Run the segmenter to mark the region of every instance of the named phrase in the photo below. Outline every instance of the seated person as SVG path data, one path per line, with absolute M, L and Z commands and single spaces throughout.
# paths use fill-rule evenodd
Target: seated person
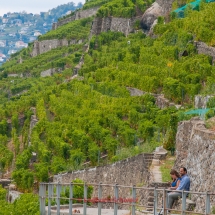
M 176 189 L 176 191 L 179 190 L 189 191 L 190 189 L 190 179 L 188 175 L 187 174 L 187 169 L 185 167 L 181 167 L 180 170 L 181 180 L 179 185 Z M 174 201 L 178 199 L 178 197 L 182 197 L 182 193 L 180 192 L 172 192 L 168 193 L 168 200 L 167 204 L 169 204 L 166 206 L 170 209 L 172 208 Z
M 179 173 L 175 170 L 173 170 L 175 169 L 171 170 L 170 174 L 172 179 L 171 186 L 169 189 L 174 190 L 176 190 L 179 186 L 181 178 L 180 177 Z

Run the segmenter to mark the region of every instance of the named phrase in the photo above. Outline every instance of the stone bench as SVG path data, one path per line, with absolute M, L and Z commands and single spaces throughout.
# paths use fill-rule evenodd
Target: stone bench
M 193 211 L 196 205 L 196 203 L 189 199 L 186 199 L 186 210 L 189 211 Z
M 186 210 L 189 211 L 193 211 L 196 205 L 196 203 L 191 200 L 187 198 L 186 199 Z M 174 202 L 173 209 L 175 208 L 176 209 L 181 210 L 182 202 L 182 198 L 180 198 Z

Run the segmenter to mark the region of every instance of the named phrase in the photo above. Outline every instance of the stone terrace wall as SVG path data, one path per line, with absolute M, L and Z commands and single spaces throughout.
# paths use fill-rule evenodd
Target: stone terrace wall
M 208 102 L 210 98 L 215 97 L 211 95 L 204 96 L 202 95 L 196 95 L 195 98 L 195 108 L 200 109 L 198 108 L 203 109 L 207 108 L 207 102 Z
M 208 46 L 208 45 L 203 42 L 195 42 L 196 47 L 198 52 L 198 54 L 203 54 L 211 56 L 213 60 L 213 64 L 215 60 L 215 48 L 213 47 Z
M 140 17 L 126 18 L 109 17 L 99 18 L 101 17 L 96 17 L 93 22 L 93 24 L 91 30 L 91 35 L 97 35 L 101 33 L 102 32 L 112 31 L 116 31 L 124 33 L 126 36 L 130 33 L 134 32 L 134 25 L 137 20 L 141 20 L 141 15 Z
M 31 56 L 34 57 L 38 55 L 49 51 L 56 48 L 64 46 L 68 46 L 70 44 L 79 44 L 83 42 L 83 40 L 73 40 L 69 41 L 66 39 L 54 39 L 50 40 L 36 41 L 34 43 L 33 50 Z
M 191 191 L 205 192 L 208 191 L 215 193 L 215 186 L 214 188 L 215 180 L 214 174 L 215 170 L 215 131 L 207 130 L 204 122 L 197 117 L 193 118 L 193 119 L 179 123 L 178 128 L 176 139 L 176 157 L 175 168 L 178 169 L 181 165 L 187 167 L 191 180 Z M 205 198 L 192 194 L 192 200 L 197 203 L 196 209 L 200 210 L 204 207 L 205 203 Z M 211 205 L 215 205 L 215 200 L 213 200 Z
M 177 105 L 174 103 L 165 98 L 163 94 L 156 94 L 150 93 L 151 95 L 155 97 L 156 103 L 157 106 L 162 109 L 167 107 L 174 106 L 177 108 L 180 108 L 180 105 Z M 127 88 L 129 91 L 131 96 L 141 96 L 145 94 L 146 92 L 140 90 L 135 88 L 127 87 Z
M 96 15 L 97 12 L 100 7 L 96 7 L 92 8 L 84 10 L 78 10 L 75 15 L 75 20 L 82 19 L 82 18 L 86 18 Z
M 70 173 L 55 175 L 53 179 L 54 182 L 68 183 L 77 178 L 79 178 L 88 183 L 98 183 L 102 182 L 104 184 L 110 184 L 129 185 L 127 186 L 133 185 L 140 186 L 146 185 L 149 181 L 150 174 L 149 170 L 149 166 L 153 158 L 153 154 L 140 154 L 140 155 L 121 161 L 109 165 L 96 167 L 94 168 L 77 171 Z M 126 188 L 128 189 L 119 190 L 120 197 L 127 198 L 131 196 L 131 192 L 130 188 Z M 108 196 L 113 196 L 113 188 L 107 187 L 103 190 L 102 194 L 104 198 Z M 137 195 L 145 204 L 147 200 L 144 194 L 144 191 L 139 190 Z M 95 187 L 93 196 L 97 196 L 97 188 Z
M 84 10 L 80 10 L 76 11 L 74 15 L 69 17 L 65 19 L 63 19 L 57 22 L 58 23 L 53 23 L 52 28 L 52 30 L 56 30 L 57 28 L 70 22 L 84 18 L 86 18 L 96 15 L 97 11 L 98 11 L 99 7 L 95 7 L 93 8 L 92 8 Z
M 45 71 L 43 71 L 40 73 L 40 77 L 48 77 L 54 75 L 56 73 L 62 72 L 62 69 L 60 68 L 51 68 Z
M 70 22 L 75 21 L 75 15 L 74 15 L 72 16 L 71 16 L 62 20 L 58 21 L 59 22 L 54 22 L 52 25 L 52 30 L 56 30 L 57 28 Z
M 63 46 L 68 46 L 68 40 L 64 39 L 62 40 L 55 39 L 51 40 L 37 41 L 34 42 L 34 47 L 32 53 L 32 57 L 34 57 L 38 55 L 49 51 L 55 48 L 57 48 Z

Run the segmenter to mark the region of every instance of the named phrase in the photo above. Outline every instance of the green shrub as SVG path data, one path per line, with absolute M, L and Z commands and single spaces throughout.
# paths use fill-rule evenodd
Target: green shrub
M 207 120 L 208 119 L 209 119 L 215 116 L 215 110 L 214 109 L 210 109 L 206 114 L 205 116 Z

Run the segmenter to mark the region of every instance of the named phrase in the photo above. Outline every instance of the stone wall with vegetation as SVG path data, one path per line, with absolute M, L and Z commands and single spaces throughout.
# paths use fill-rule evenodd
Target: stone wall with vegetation
M 97 35 L 101 33 L 101 32 L 114 31 L 121 32 L 127 36 L 130 32 L 131 33 L 135 31 L 135 24 L 139 25 L 136 23 L 140 22 L 141 18 L 141 17 L 126 18 L 108 17 L 100 18 L 102 17 L 96 17 L 93 22 L 91 30 L 91 35 Z
M 79 44 L 83 42 L 83 40 L 74 40 L 74 39 L 69 41 L 66 39 L 50 39 L 52 40 L 35 41 L 33 46 L 33 50 L 31 54 L 32 57 L 35 57 L 41 54 L 49 51 L 53 49 L 61 47 L 70 45 L 71 44 Z
M 66 183 L 70 183 L 73 179 L 79 178 L 88 183 L 98 183 L 102 182 L 104 184 L 117 184 L 126 186 L 130 186 L 134 185 L 139 186 L 145 186 L 148 184 L 150 175 L 149 168 L 148 168 L 153 158 L 153 154 L 142 154 L 108 165 L 104 166 L 100 166 L 93 168 L 63 174 L 55 175 L 53 179 L 54 182 Z M 103 198 L 110 196 L 114 197 L 114 191 L 112 187 L 104 187 L 102 192 Z M 123 198 L 127 198 L 131 197 L 131 188 L 126 188 L 124 189 L 119 189 L 119 195 Z M 138 190 L 137 194 L 138 198 L 142 203 L 146 203 L 147 199 L 144 196 L 145 190 Z M 97 196 L 97 186 L 94 190 L 93 196 Z
M 97 11 L 98 11 L 99 7 L 95 7 L 93 8 L 92 8 L 84 10 L 80 10 L 76 11 L 74 15 L 72 16 L 70 16 L 55 23 L 53 23 L 52 28 L 52 30 L 56 30 L 57 28 L 70 22 L 84 18 L 86 18 L 96 15 Z
M 169 100 L 165 98 L 163 94 L 156 94 L 150 93 L 151 95 L 155 97 L 155 102 L 157 106 L 161 109 L 172 106 L 176 106 L 174 107 L 178 108 L 180 107 L 180 105 L 177 105 Z M 127 87 L 127 88 L 129 91 L 131 96 L 141 96 L 147 93 L 145 92 L 135 88 Z
M 197 42 L 195 42 L 195 44 L 198 54 L 203 54 L 208 55 L 212 57 L 213 64 L 214 64 L 215 58 L 215 48 L 207 45 L 206 43 L 199 41 Z
M 195 108 L 199 109 L 203 109 L 207 108 L 207 102 L 208 102 L 210 98 L 214 97 L 215 96 L 205 95 L 207 96 L 201 95 L 196 95 L 195 98 L 195 105 L 194 103 L 195 107 Z
M 215 168 L 215 131 L 207 129 L 205 123 L 196 117 L 188 121 L 180 122 L 178 126 L 178 130 L 176 138 L 176 157 L 175 168 L 179 168 L 180 166 L 184 166 L 188 168 L 188 173 L 191 179 L 191 191 L 203 192 L 207 191 L 215 193 L 214 183 L 215 184 L 214 172 Z M 196 209 L 201 210 L 205 205 L 205 196 L 201 196 L 192 194 L 191 198 L 196 204 Z M 211 205 L 215 205 L 215 201 L 213 200 Z
M 35 41 L 34 44 L 32 53 L 32 57 L 34 57 L 40 54 L 44 53 L 53 49 L 56 48 L 63 46 L 68 46 L 68 40 L 64 39 L 61 40 L 55 39 L 51 40 L 46 40 L 42 41 L 38 42 L 40 41 Z

